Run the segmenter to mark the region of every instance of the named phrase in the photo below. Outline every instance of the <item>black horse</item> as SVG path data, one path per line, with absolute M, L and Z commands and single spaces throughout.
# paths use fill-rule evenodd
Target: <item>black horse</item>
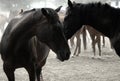
M 6 29 L 1 40 L 0 48 L 2 60 L 3 60 L 3 69 L 7 76 L 9 81 L 15 81 L 14 71 L 18 68 L 23 67 L 26 69 L 29 75 L 30 81 L 35 81 L 35 80 L 37 76 L 38 81 L 40 81 L 39 76 L 40 78 L 41 68 L 44 65 L 49 52 L 49 48 L 53 50 L 57 55 L 58 59 L 62 61 L 67 60 L 68 60 L 70 56 L 70 52 L 69 47 L 66 40 L 62 30 L 62 25 L 59 20 L 59 18 L 56 11 L 58 11 L 58 9 L 54 10 L 50 8 L 42 8 L 40 9 L 34 9 L 26 11 L 23 12 L 13 19 L 11 20 Z
M 93 27 L 97 30 L 104 34 L 105 35 L 110 38 L 112 44 L 117 54 L 120 56 L 120 22 L 119 24 L 120 18 L 120 9 L 118 8 L 114 8 L 107 4 L 108 3 L 103 4 L 99 2 L 97 3 L 90 3 L 86 4 L 78 3 L 73 3 L 69 0 L 68 0 L 68 4 L 69 6 L 67 8 L 66 15 L 64 21 L 64 30 L 66 38 L 69 39 L 76 31 L 82 27 L 82 25 L 89 25 Z

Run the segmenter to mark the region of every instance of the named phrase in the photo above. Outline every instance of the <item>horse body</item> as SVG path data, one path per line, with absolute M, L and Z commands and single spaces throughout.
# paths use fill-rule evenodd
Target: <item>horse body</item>
M 3 35 L 1 42 L 1 47 L 0 45 L 1 51 L 1 56 L 3 60 L 3 69 L 7 76 L 9 81 L 15 81 L 14 72 L 16 68 L 24 67 L 28 72 L 30 80 L 31 81 L 35 81 L 35 78 L 37 77 L 38 81 L 40 81 L 39 77 L 41 73 L 42 66 L 45 64 L 50 48 L 57 54 L 58 59 L 59 59 L 62 61 L 69 59 L 70 53 L 70 51 L 66 40 L 61 29 L 62 27 L 57 14 L 53 9 L 45 8 L 41 8 L 43 9 L 34 9 L 23 12 L 17 17 L 11 20 L 6 29 Z M 36 76 L 34 75 L 38 75 Z M 62 42 L 59 42 L 60 41 Z
M 67 38 L 68 39 L 79 29 L 83 26 L 81 25 L 89 25 L 93 27 L 97 30 L 99 31 L 110 39 L 111 42 L 113 47 L 118 55 L 120 56 L 120 48 L 119 50 L 120 44 L 120 35 L 119 37 L 120 30 L 120 26 L 119 22 L 120 18 L 119 17 L 120 13 L 120 9 L 118 8 L 114 8 L 108 5 L 109 4 L 94 3 L 84 4 L 78 3 L 74 3 L 74 4 L 69 0 L 68 1 L 68 9 L 66 13 L 66 16 L 64 20 L 64 29 L 65 35 Z
M 69 27 L 69 31 L 73 29 L 73 31 L 69 33 L 71 33 L 71 35 L 69 35 L 66 37 L 70 36 L 71 38 L 72 33 L 75 33 L 78 29 L 82 27 L 82 25 L 89 25 L 100 31 L 102 33 L 110 38 L 112 38 L 115 34 L 116 30 L 116 26 L 117 28 L 119 24 L 117 21 L 114 20 L 119 20 L 118 17 L 119 19 L 119 14 L 120 10 L 118 9 L 114 9 L 116 8 L 111 7 L 107 4 L 95 3 L 84 4 L 78 3 L 74 3 L 76 4 L 71 4 L 73 5 L 68 7 L 68 12 L 66 14 L 65 21 L 67 20 L 68 21 L 73 23 L 69 24 L 68 23 L 68 22 L 64 22 L 65 28 Z M 71 21 L 74 20 L 73 22 Z M 71 19 L 70 17 L 71 15 Z M 111 33 L 112 31 L 112 35 Z M 67 15 L 68 14 L 70 15 Z

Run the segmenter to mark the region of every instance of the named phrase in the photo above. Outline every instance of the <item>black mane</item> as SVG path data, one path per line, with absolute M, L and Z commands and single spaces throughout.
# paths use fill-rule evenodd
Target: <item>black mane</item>
M 75 31 L 80 29 L 76 29 L 80 27 L 79 26 L 85 25 L 89 25 L 93 27 L 97 26 L 98 28 L 96 29 L 103 33 L 105 33 L 106 36 L 111 36 L 111 37 L 115 34 L 111 34 L 107 32 L 105 32 L 102 30 L 100 29 L 102 29 L 106 30 L 110 32 L 112 31 L 116 31 L 116 25 L 117 26 L 116 22 L 117 23 L 119 22 L 115 20 L 120 20 L 120 10 L 119 8 L 115 8 L 106 3 L 102 3 L 98 2 L 95 3 L 89 3 L 85 4 L 81 3 L 73 3 L 72 6 L 73 4 L 72 9 L 69 5 L 67 8 L 66 15 L 65 19 L 69 18 L 70 19 L 68 16 L 68 15 L 71 16 L 72 19 L 68 22 L 72 22 L 75 23 L 70 25 L 69 23 L 69 29 L 73 31 L 73 27 L 76 26 L 75 30 L 74 28 Z M 114 29 L 112 28 L 110 29 L 107 23 L 112 23 L 113 26 L 114 24 Z M 69 37 L 66 38 L 70 38 L 72 35 L 69 34 Z M 119 29 L 117 29 L 118 30 L 120 31 L 120 27 Z M 68 30 L 65 32 L 66 33 Z M 74 21 L 75 20 L 77 21 Z M 104 27 L 105 26 L 107 27 Z
M 105 9 L 108 8 L 106 9 L 111 8 L 109 9 L 113 8 L 115 9 L 115 8 L 110 6 L 110 5 L 106 3 L 97 2 L 93 2 L 91 3 L 74 3 L 73 6 L 76 7 L 80 7 L 78 8 L 83 7 L 96 8 L 103 8 Z

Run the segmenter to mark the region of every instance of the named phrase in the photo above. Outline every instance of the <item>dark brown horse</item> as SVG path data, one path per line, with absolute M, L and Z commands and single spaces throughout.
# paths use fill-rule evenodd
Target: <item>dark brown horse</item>
M 54 10 L 50 8 L 43 8 L 41 9 L 34 9 L 23 12 L 16 17 L 11 20 L 6 29 L 4 33 L 2 38 L 0 47 L 1 49 L 1 55 L 3 62 L 3 69 L 7 76 L 9 81 L 15 81 L 15 78 L 14 73 L 15 69 L 22 67 L 24 67 L 27 71 L 28 72 L 30 81 L 35 81 L 36 77 L 37 79 L 37 81 L 40 81 L 40 76 L 42 67 L 45 63 L 49 52 L 49 48 L 53 50 L 57 55 L 57 58 L 62 61 L 67 60 L 69 59 L 70 55 L 70 51 L 66 40 L 62 31 L 62 25 L 59 20 L 59 18 L 56 12 L 59 9 Z
M 106 4 L 99 3 L 101 2 L 97 3 L 90 3 L 86 4 L 78 3 L 73 4 L 70 0 L 68 0 L 68 5 L 69 5 L 66 12 L 66 16 L 64 20 L 64 32 L 67 39 L 68 39 L 76 32 L 83 26 L 81 25 L 89 25 L 93 27 L 95 29 L 99 31 L 110 39 L 112 45 L 116 52 L 119 57 L 120 55 L 120 35 L 119 37 L 120 33 L 120 23 L 118 23 L 120 20 L 119 16 L 120 14 L 120 9 L 118 8 L 111 7 L 111 6 L 105 3 Z

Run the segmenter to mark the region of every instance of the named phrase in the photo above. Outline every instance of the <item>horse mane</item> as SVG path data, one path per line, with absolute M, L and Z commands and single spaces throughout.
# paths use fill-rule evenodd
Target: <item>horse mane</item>
M 86 4 L 89 5 L 90 8 L 94 7 L 98 8 L 102 8 L 103 7 L 107 8 L 112 7 L 110 5 L 106 3 L 97 2 L 94 2 Z
M 108 12 L 108 10 L 117 9 L 115 8 L 110 6 L 109 4 L 105 3 L 98 2 L 84 3 L 75 3 L 74 1 L 73 6 L 74 8 L 75 6 L 74 10 L 76 8 L 81 10 L 85 10 L 83 11 L 88 10 L 90 11 L 91 9 L 95 11 L 96 13 L 96 10 L 100 9 L 98 10 L 102 11 L 100 10 L 105 11 L 107 10 Z M 66 9 L 69 14 L 69 11 L 70 7 L 67 7 Z M 111 11 L 109 11 L 109 12 L 110 12 Z M 67 13 L 66 12 L 66 14 L 67 14 Z
M 89 17 L 91 13 L 91 17 L 98 17 L 98 16 L 102 18 L 107 17 L 111 17 L 113 19 L 117 18 L 116 19 L 119 17 L 120 13 L 120 8 L 115 8 L 106 3 L 97 2 L 94 2 L 90 3 L 85 3 L 87 4 L 79 3 L 75 3 L 73 4 L 74 10 L 75 8 L 77 12 L 78 10 L 78 16 L 81 16 L 82 19 L 82 17 L 89 18 Z M 69 10 L 68 8 L 68 12 L 69 14 Z
M 90 7 L 91 8 L 96 7 L 97 8 L 108 7 L 106 8 L 112 7 L 110 5 L 106 3 L 96 2 L 93 2 L 89 3 L 74 3 L 73 6 L 75 7 L 79 6 L 78 7 L 84 6 L 85 5 Z

